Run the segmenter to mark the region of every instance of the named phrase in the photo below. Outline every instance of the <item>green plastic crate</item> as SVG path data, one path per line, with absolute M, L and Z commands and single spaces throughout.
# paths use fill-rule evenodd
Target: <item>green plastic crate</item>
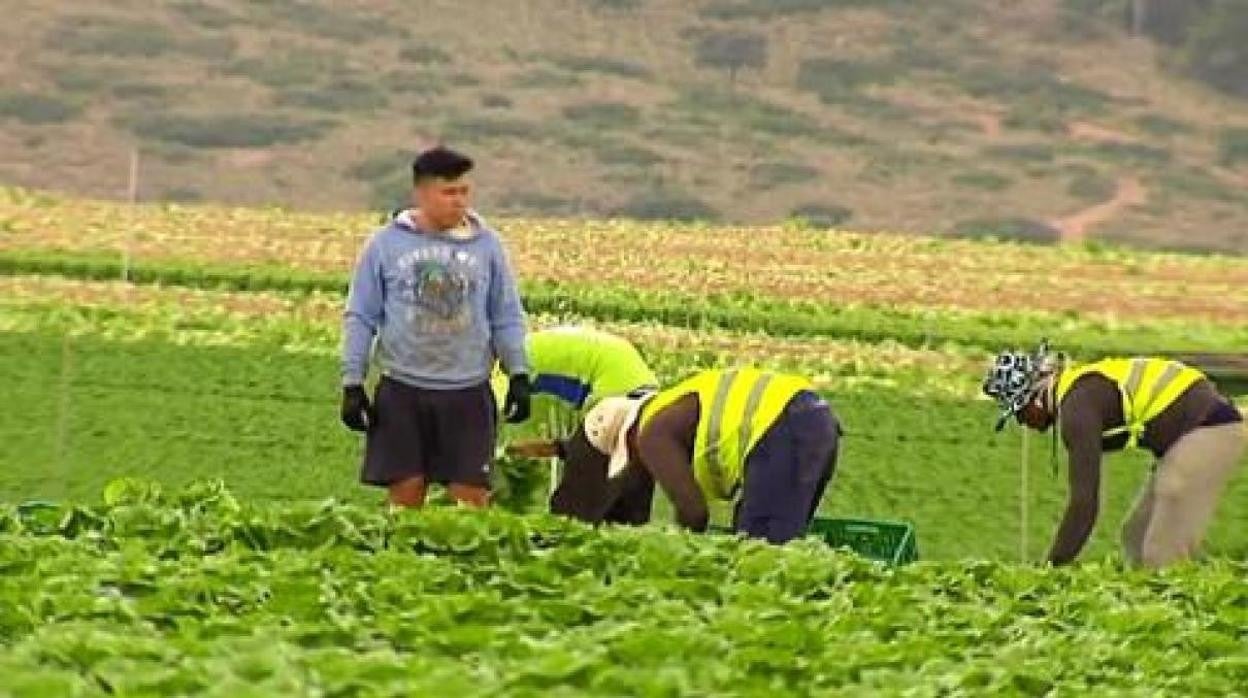
M 895 565 L 901 565 L 918 560 L 917 542 L 914 527 L 906 522 L 859 519 L 816 517 L 808 526 L 807 535 L 816 536 L 833 548 L 848 548 L 865 557 Z
M 914 526 L 904 522 L 858 519 L 815 517 L 807 528 L 807 535 L 820 538 L 829 546 L 835 548 L 848 548 L 865 557 L 895 565 L 901 565 L 918 560 L 917 542 Z M 709 525 L 708 532 L 718 534 L 733 535 L 733 528 L 720 525 Z

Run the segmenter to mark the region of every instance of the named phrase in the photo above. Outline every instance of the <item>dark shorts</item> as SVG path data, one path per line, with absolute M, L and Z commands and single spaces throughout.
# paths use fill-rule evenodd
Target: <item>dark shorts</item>
M 489 382 L 469 388 L 452 390 L 433 390 L 414 387 L 384 376 L 378 385 L 374 403 L 377 422 L 367 435 L 361 478 L 365 484 L 384 486 L 415 477 L 422 477 L 428 482 L 489 487 L 490 469 L 495 450 L 497 421 L 495 400 Z
M 741 496 L 735 515 L 734 527 L 737 532 L 781 544 L 802 535 L 814 514 L 835 469 L 841 428 L 828 403 L 816 393 L 803 390 L 791 400 L 778 419 L 757 444 L 747 458 Z

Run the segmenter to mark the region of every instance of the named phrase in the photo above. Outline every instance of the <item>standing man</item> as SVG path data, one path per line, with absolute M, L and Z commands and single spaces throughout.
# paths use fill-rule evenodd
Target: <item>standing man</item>
M 674 505 L 678 524 L 702 532 L 709 525 L 709 501 L 735 501 L 733 530 L 780 545 L 804 534 L 835 471 L 841 428 L 830 407 L 806 379 L 748 368 L 703 371 L 674 387 L 655 394 L 606 398 L 587 413 L 582 428 L 567 443 L 557 442 L 551 450 L 601 467 L 603 484 L 589 477 L 579 491 L 567 493 L 565 506 L 579 518 L 641 522 L 640 511 L 649 516 L 649 495 L 656 480 Z
M 497 409 L 488 380 L 496 357 L 510 377 L 503 413 L 509 422 L 528 418 L 530 388 L 525 347 L 525 318 L 517 287 L 499 236 L 470 208 L 472 160 L 457 152 L 438 146 L 420 154 L 412 163 L 414 208 L 402 212 L 372 236 L 355 265 L 344 317 L 341 420 L 349 429 L 367 433 L 361 478 L 367 484 L 387 487 L 393 505 L 421 507 L 430 483 L 445 484 L 455 500 L 478 507 L 489 504 L 490 461 L 494 455 Z M 371 404 L 363 387 L 375 338 L 381 377 Z
M 1179 362 L 1156 358 L 1107 359 L 1090 364 L 1065 366 L 1042 345 L 1036 353 L 1004 352 L 998 356 L 982 387 L 1002 408 L 998 432 L 1012 416 L 1023 426 L 1043 432 L 1056 424 L 1069 456 L 1069 500 L 1048 559 L 1054 566 L 1074 561 L 1084 546 L 1098 517 L 1102 453 L 1136 447 L 1147 448 L 1157 458 L 1152 472 L 1121 531 L 1125 557 L 1134 564 L 1155 568 L 1191 557 L 1199 547 L 1223 489 L 1238 466 L 1246 441 L 1242 415 L 1202 373 Z
M 638 350 L 627 339 L 605 331 L 583 326 L 562 326 L 529 333 L 526 339 L 526 349 L 531 369 L 533 402 L 529 420 L 513 425 L 512 434 L 558 438 L 566 437 L 579 423 L 584 412 L 606 397 L 621 396 L 637 390 L 657 390 L 659 381 Z M 506 376 L 497 370 L 492 381 L 496 397 L 501 399 L 507 388 Z

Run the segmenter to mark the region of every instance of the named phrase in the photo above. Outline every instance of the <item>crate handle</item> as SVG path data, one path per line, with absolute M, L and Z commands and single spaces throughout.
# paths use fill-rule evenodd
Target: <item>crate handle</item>
M 902 553 L 910 542 L 913 536 L 913 527 L 907 527 L 901 540 L 895 550 L 893 560 L 893 566 L 900 566 L 900 558 Z

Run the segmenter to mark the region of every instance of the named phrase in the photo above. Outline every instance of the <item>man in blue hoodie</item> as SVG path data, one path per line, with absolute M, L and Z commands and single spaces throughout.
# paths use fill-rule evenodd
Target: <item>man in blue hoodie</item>
M 392 504 L 414 507 L 423 505 L 429 483 L 445 484 L 455 500 L 483 507 L 489 502 L 490 463 L 495 449 L 497 409 L 488 379 L 496 357 L 510 378 L 503 413 L 509 423 L 528 419 L 530 387 L 525 346 L 525 318 L 517 287 L 500 239 L 470 207 L 472 160 L 450 149 L 439 147 L 422 152 L 412 164 L 415 208 L 403 211 L 371 237 L 357 262 L 349 291 L 343 325 L 341 420 L 348 428 L 367 434 L 361 477 L 365 484 L 387 487 Z M 363 387 L 375 340 L 381 376 L 372 403 Z

